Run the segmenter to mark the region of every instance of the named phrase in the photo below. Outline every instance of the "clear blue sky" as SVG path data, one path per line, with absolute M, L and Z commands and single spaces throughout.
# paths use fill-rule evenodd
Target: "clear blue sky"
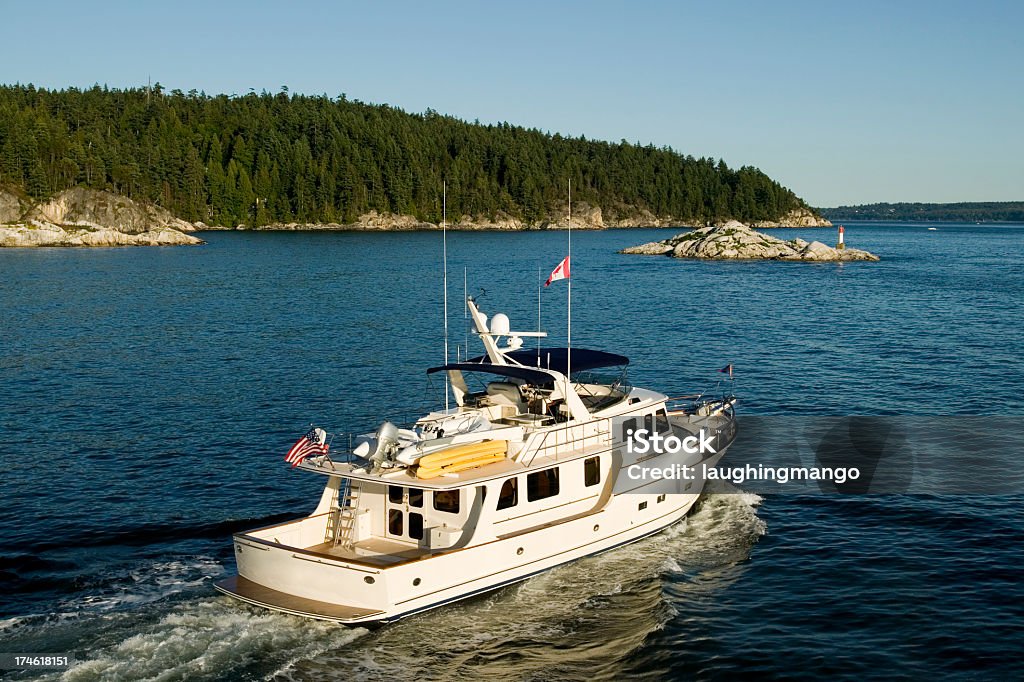
M 2 7 L 4 41 L 0 83 L 30 82 L 47 87 L 145 84 L 148 76 L 169 88 L 244 95 L 250 88 L 336 95 L 420 111 L 428 108 L 481 122 L 505 121 L 569 135 L 667 145 L 690 155 L 721 157 L 732 166 L 756 165 L 816 206 L 883 201 L 961 201 L 1024 200 L 1024 2 L 835 2 L 529 2 L 227 2 L 35 3 L 7 0 Z

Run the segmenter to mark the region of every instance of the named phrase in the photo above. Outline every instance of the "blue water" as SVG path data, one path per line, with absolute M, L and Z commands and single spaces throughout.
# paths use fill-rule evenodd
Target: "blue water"
M 771 676 L 910 677 L 1021 677 L 1024 634 L 1021 495 L 753 495 L 719 483 L 686 522 L 642 543 L 556 570 L 515 587 L 374 631 L 342 628 L 269 613 L 216 596 L 210 584 L 233 570 L 230 533 L 309 512 L 323 481 L 288 469 L 282 456 L 311 421 L 338 432 L 408 417 L 442 397 L 422 371 L 442 361 L 440 235 L 433 233 L 212 233 L 199 248 L 0 250 L 0 652 L 75 652 L 81 662 L 66 679 L 339 679 L 493 677 L 512 679 Z M 677 395 L 713 385 L 732 362 L 743 415 L 1019 415 L 1023 414 L 1024 227 L 961 225 L 849 225 L 847 242 L 882 255 L 880 263 L 699 262 L 616 254 L 624 246 L 671 236 L 677 230 L 618 230 L 573 233 L 573 343 L 627 354 L 633 383 Z M 538 285 L 565 254 L 565 233 L 451 233 L 449 245 L 452 356 L 464 353 L 463 271 L 486 313 L 507 312 L 518 329 L 536 327 Z M 565 281 L 542 290 L 541 322 L 559 344 L 565 339 Z M 742 433 L 727 460 L 740 463 L 757 452 L 758 442 L 744 442 Z M 831 230 L 778 230 L 776 235 L 831 241 Z

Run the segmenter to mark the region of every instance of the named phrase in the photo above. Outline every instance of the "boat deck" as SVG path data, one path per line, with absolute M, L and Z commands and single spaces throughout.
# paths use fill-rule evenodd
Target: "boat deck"
M 420 479 L 411 467 L 403 467 L 370 474 L 364 467 L 347 462 L 318 462 L 307 459 L 299 464 L 298 468 L 326 475 L 339 475 L 354 480 L 408 486 L 432 490 L 452 489 L 479 482 L 506 477 L 512 474 L 534 470 L 552 464 L 590 456 L 611 449 L 611 444 L 604 442 L 582 444 L 569 453 L 534 454 L 527 463 L 507 459 L 463 471 L 443 474 L 435 478 Z
M 354 547 L 335 546 L 331 541 L 305 548 L 308 552 L 361 563 L 380 566 L 387 566 L 424 557 L 431 553 L 428 549 L 413 547 L 407 544 L 388 540 L 384 538 L 376 537 L 356 543 Z

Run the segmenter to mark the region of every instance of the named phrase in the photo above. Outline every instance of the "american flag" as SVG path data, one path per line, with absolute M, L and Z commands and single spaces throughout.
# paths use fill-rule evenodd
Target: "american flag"
M 294 467 L 311 455 L 327 454 L 329 447 L 326 441 L 326 433 L 323 429 L 312 427 L 309 431 L 295 443 L 286 456 L 285 461 L 289 463 Z

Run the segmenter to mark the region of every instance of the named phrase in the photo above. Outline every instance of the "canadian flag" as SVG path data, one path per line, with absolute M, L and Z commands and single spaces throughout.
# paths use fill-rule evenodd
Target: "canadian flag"
M 552 282 L 569 278 L 570 276 L 570 257 L 568 256 L 561 261 L 555 269 L 554 269 L 545 283 L 545 287 L 550 285 Z

